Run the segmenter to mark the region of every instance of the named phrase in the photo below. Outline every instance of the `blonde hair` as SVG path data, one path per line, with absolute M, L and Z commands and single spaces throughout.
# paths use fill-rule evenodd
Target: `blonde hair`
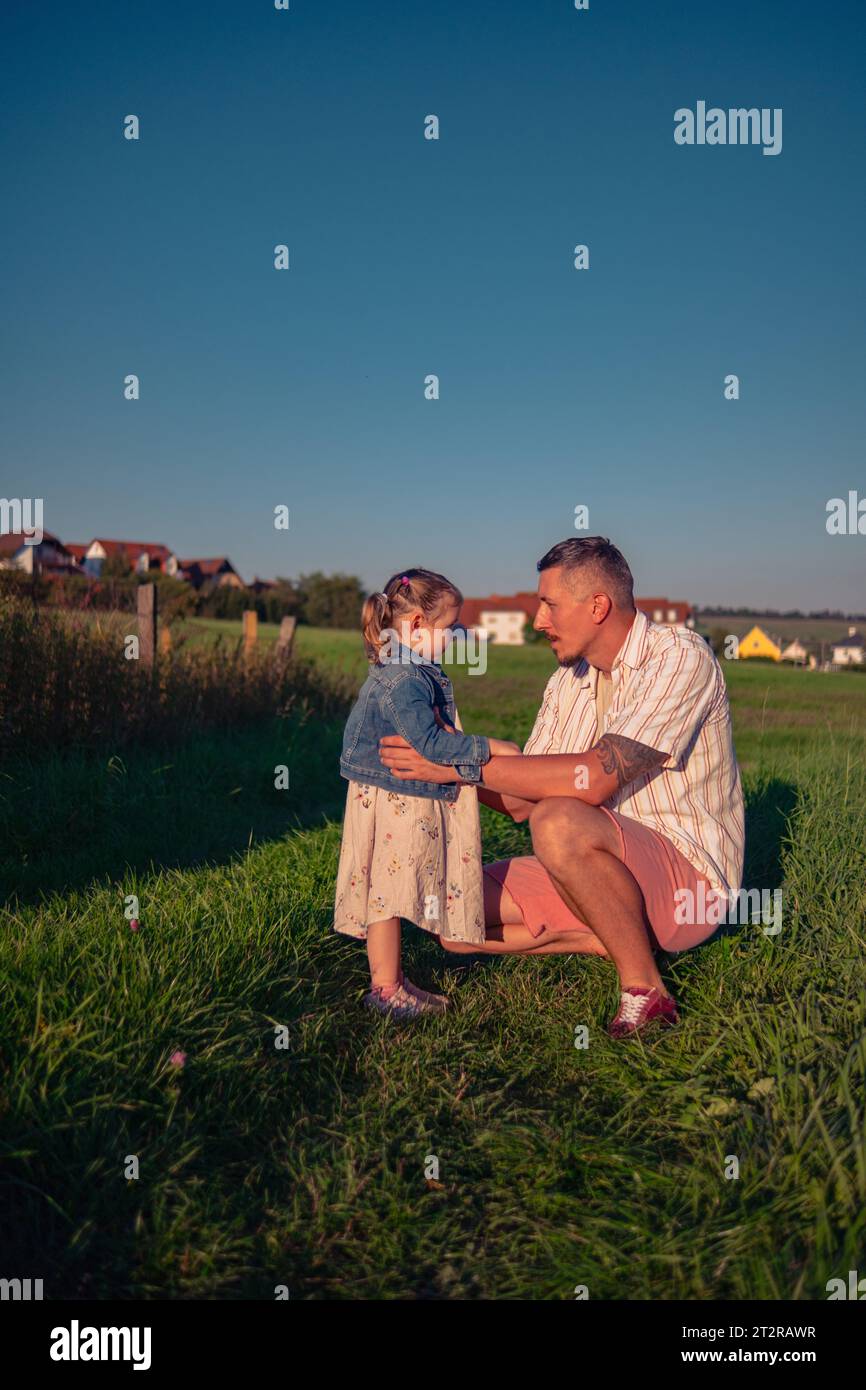
M 388 633 L 394 630 L 397 622 L 415 610 L 420 610 L 428 621 L 432 621 L 448 602 L 462 606 L 463 596 L 458 588 L 443 575 L 421 568 L 415 568 L 396 573 L 388 580 L 383 590 L 372 594 L 366 599 L 362 609 L 361 624 L 365 648 L 369 660 L 378 662 L 381 650 L 388 640 Z

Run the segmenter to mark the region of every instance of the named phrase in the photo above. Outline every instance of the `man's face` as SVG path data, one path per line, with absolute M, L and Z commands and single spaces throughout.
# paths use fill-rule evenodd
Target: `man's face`
M 533 625 L 534 629 L 547 637 L 560 665 L 573 664 L 587 653 L 598 633 L 598 625 L 593 619 L 597 595 L 594 591 L 590 576 L 575 575 L 573 589 L 566 581 L 563 567 L 554 567 L 541 572 L 539 579 L 538 592 L 540 603 Z

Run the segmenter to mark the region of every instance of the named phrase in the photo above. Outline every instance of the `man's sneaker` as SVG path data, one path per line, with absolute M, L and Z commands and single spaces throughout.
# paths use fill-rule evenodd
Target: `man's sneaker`
M 632 1035 L 653 1021 L 657 1021 L 664 1026 L 672 1026 L 678 1022 L 677 1004 L 671 996 L 664 994 L 657 988 L 630 987 L 621 993 L 619 1010 L 607 1029 L 612 1038 L 621 1039 Z
M 415 987 L 404 976 L 394 990 L 385 993 L 382 987 L 375 987 L 364 996 L 364 1006 L 372 1010 L 399 1020 L 411 1020 L 426 1014 L 441 1014 L 449 1007 L 449 1000 L 444 996 L 433 994 Z

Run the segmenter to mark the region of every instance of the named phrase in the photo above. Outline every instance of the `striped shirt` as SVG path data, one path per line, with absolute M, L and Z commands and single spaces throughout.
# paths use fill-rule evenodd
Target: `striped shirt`
M 741 888 L 744 846 L 744 814 L 741 781 L 734 749 L 726 686 L 719 664 L 705 640 L 687 628 L 655 624 L 639 611 L 612 666 L 609 708 L 599 716 L 596 701 L 598 671 L 585 660 L 559 668 L 549 680 L 535 725 L 523 751 L 527 755 L 584 753 L 605 733 L 616 734 L 641 743 L 667 755 L 661 767 L 630 782 L 610 797 L 604 805 L 661 833 L 707 878 L 713 888 L 727 892 Z

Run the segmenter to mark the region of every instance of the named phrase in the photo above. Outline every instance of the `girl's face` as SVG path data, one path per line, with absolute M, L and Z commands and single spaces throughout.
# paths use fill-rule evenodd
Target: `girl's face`
M 449 641 L 449 629 L 453 629 L 459 616 L 460 605 L 448 600 L 432 619 L 426 618 L 419 608 L 403 620 L 406 625 L 404 629 L 408 636 L 408 644 L 415 650 L 437 662 L 441 660 L 442 654 Z

